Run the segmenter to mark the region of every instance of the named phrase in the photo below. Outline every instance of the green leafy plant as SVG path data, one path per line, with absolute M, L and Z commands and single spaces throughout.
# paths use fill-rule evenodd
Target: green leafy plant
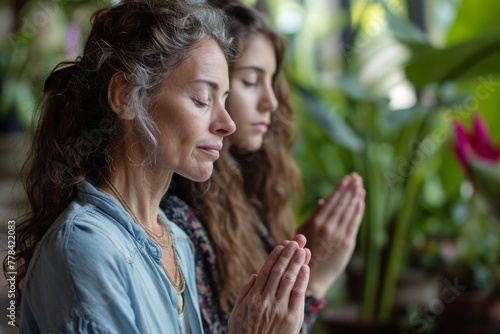
M 351 30 L 357 34 L 351 45 L 339 51 L 341 60 L 334 58 L 327 65 L 319 64 L 317 50 L 311 41 L 320 40 L 339 28 L 319 21 L 315 37 L 311 31 L 303 31 L 293 37 L 293 55 L 288 74 L 292 87 L 301 136 L 294 153 L 301 166 L 307 189 L 303 208 L 311 208 L 318 197 L 325 196 L 333 183 L 343 175 L 354 170 L 363 176 L 367 190 L 365 217 L 360 231 L 357 253 L 361 259 L 364 286 L 361 304 L 361 317 L 367 321 L 387 321 L 392 314 L 398 279 L 410 265 L 408 257 L 426 249 L 420 245 L 430 240 L 438 243 L 440 239 L 459 239 L 468 237 L 460 226 L 460 219 L 455 212 L 463 200 L 461 193 L 464 178 L 449 148 L 452 120 L 456 118 L 468 118 L 478 106 L 488 116 L 497 111 L 487 104 L 498 101 L 496 76 L 500 73 L 500 29 L 492 30 L 485 36 L 485 31 L 478 29 L 473 33 L 457 36 L 463 22 L 469 22 L 478 11 L 469 8 L 478 4 L 465 0 L 461 4 L 448 35 L 449 45 L 438 47 L 420 30 L 404 17 L 402 9 L 391 6 L 385 1 L 363 1 L 360 6 L 358 18 Z M 396 85 L 390 83 L 393 78 L 399 79 L 396 84 L 409 86 L 416 96 L 416 103 L 403 109 L 390 106 L 391 91 Z M 386 20 L 375 20 L 380 25 L 370 30 L 363 30 L 363 24 L 377 17 L 379 12 Z M 434 250 L 431 261 L 435 269 L 442 259 L 438 251 Z M 488 0 L 486 5 L 492 11 L 500 5 Z M 305 24 L 310 20 L 321 20 L 309 13 L 304 19 Z M 304 210 L 298 213 L 300 219 L 308 213 Z M 323 71 L 329 66 L 330 79 Z M 491 121 L 500 124 L 500 119 L 491 117 Z M 318 12 L 317 8 L 311 8 L 310 13 Z M 491 25 L 481 24 L 489 30 Z
M 78 45 L 71 45 L 76 50 L 68 50 L 68 44 L 78 44 L 78 40 L 72 41 L 67 40 L 70 31 L 71 23 L 80 23 L 84 29 L 89 29 L 88 20 L 89 15 L 97 6 L 101 6 L 102 2 L 94 0 L 60 0 L 46 1 L 25 0 L 16 2 L 11 1 L 2 5 L 2 19 L 12 24 L 6 24 L 1 27 L 3 37 L 0 41 L 0 121 L 4 121 L 8 115 L 13 115 L 19 120 L 23 129 L 27 129 L 31 124 L 33 111 L 37 100 L 41 93 L 44 79 L 58 62 L 75 58 L 78 53 Z

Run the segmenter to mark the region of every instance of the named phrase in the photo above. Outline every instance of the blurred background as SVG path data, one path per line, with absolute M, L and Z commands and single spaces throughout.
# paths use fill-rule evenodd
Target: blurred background
M 366 210 L 354 256 L 346 272 L 328 294 L 328 303 L 313 329 L 313 333 L 500 333 L 500 19 L 500 2 L 495 0 L 249 0 L 244 2 L 257 7 L 288 40 L 289 46 L 285 68 L 291 91 L 297 129 L 297 139 L 293 153 L 301 169 L 306 191 L 296 207 L 297 221 L 302 221 L 319 198 L 326 196 L 336 181 L 354 170 L 362 176 L 367 189 Z M 0 8 L 0 228 L 3 258 L 6 253 L 7 221 L 16 219 L 26 205 L 17 176 L 27 150 L 23 144 L 32 127 L 31 114 L 41 93 L 44 79 L 58 62 L 73 59 L 80 53 L 83 40 L 89 29 L 90 15 L 95 9 L 111 3 L 103 0 L 1 0 Z M 2 277 L 0 297 L 0 333 L 18 333 L 7 322 L 7 287 Z

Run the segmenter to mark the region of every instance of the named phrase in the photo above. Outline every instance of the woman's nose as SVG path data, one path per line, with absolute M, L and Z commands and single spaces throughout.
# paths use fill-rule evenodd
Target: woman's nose
M 216 119 L 213 125 L 213 132 L 217 133 L 223 137 L 227 136 L 235 132 L 236 128 L 236 126 L 234 122 L 225 108 L 222 106 L 219 111 Z
M 259 104 L 259 111 L 264 112 L 271 112 L 275 111 L 278 107 L 278 101 L 275 94 L 273 87 L 270 85 L 263 90 L 261 100 Z

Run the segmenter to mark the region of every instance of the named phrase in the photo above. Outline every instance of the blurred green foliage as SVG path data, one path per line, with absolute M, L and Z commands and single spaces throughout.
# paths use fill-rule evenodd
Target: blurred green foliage
M 247 2 L 266 9 L 276 26 L 286 33 L 290 44 L 286 66 L 299 134 L 293 153 L 301 169 L 306 191 L 297 213 L 297 220 L 301 221 L 315 205 L 318 198 L 326 196 L 337 180 L 354 170 L 362 175 L 367 189 L 366 212 L 359 237 L 355 258 L 360 259 L 364 277 L 362 312 L 364 320 L 385 319 L 390 315 L 397 279 L 407 268 L 416 267 L 435 273 L 464 277 L 471 288 L 488 290 L 500 282 L 499 263 L 499 222 L 490 214 L 484 202 L 474 196 L 464 174 L 450 149 L 452 120 L 457 119 L 467 123 L 473 112 L 480 111 L 490 126 L 495 142 L 500 141 L 500 112 L 500 22 L 496 17 L 500 10 L 500 2 L 493 0 L 455 0 L 425 1 L 428 22 L 433 18 L 427 32 L 420 31 L 408 18 L 408 2 L 401 0 L 352 0 L 349 12 L 340 8 L 340 1 L 314 0 L 282 0 L 252 1 Z M 91 12 L 104 3 L 98 0 L 26 0 L 2 4 L 0 51 L 1 100 L 0 119 L 14 112 L 28 128 L 31 115 L 45 78 L 56 63 L 75 56 L 64 47 L 69 23 L 76 22 L 85 36 Z M 342 44 L 342 33 L 347 26 L 349 33 L 346 44 Z M 333 289 L 348 298 L 338 286 Z
M 0 107 L 0 121 L 4 120 L 10 113 L 15 115 L 20 121 L 24 128 L 31 126 L 32 114 L 42 90 L 44 81 L 54 66 L 58 63 L 65 60 L 73 60 L 80 50 L 68 50 L 68 35 L 70 22 L 81 28 L 84 36 L 90 28 L 90 15 L 97 8 L 101 7 L 106 3 L 98 0 L 22 0 L 4 2 L 0 5 L 2 22 L 0 26 L 0 74 L 1 78 L 0 87 L 1 100 Z M 81 46 L 82 41 L 75 41 Z
M 477 111 L 482 113 L 493 130 L 500 126 L 499 99 L 500 75 L 500 27 L 494 13 L 500 11 L 500 3 L 493 0 L 478 3 L 471 0 L 447 2 L 447 6 L 455 9 L 449 29 L 441 28 L 442 41 L 419 29 L 409 20 L 407 1 L 351 1 L 350 13 L 323 2 L 303 2 L 301 27 L 296 33 L 288 35 L 291 49 L 287 70 L 300 131 L 294 154 L 301 168 L 306 189 L 301 208 L 297 211 L 297 220 L 301 221 L 314 206 L 318 198 L 325 197 L 343 175 L 355 170 L 363 176 L 367 190 L 365 218 L 362 225 L 355 257 L 361 259 L 364 287 L 361 312 L 364 320 L 386 320 L 391 315 L 398 277 L 409 268 L 419 268 L 434 274 L 454 276 L 466 281 L 469 289 L 491 290 L 499 281 L 500 250 L 499 223 L 472 192 L 471 187 L 450 148 L 453 138 L 451 128 L 454 119 L 469 122 L 470 116 Z M 289 0 L 270 1 L 276 23 L 280 22 L 281 9 L 289 10 Z M 347 23 L 355 36 L 349 44 L 342 45 L 340 36 Z M 443 10 L 437 6 L 446 2 L 426 2 L 427 12 Z M 399 108 L 396 102 L 406 96 L 406 104 Z M 492 134 L 498 143 L 500 132 Z

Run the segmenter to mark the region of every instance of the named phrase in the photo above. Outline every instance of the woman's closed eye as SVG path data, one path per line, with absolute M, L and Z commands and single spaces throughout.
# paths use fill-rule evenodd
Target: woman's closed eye
M 256 81 L 242 80 L 243 83 L 246 87 L 257 86 L 257 82 Z
M 197 107 L 203 108 L 209 106 L 209 102 L 207 101 L 208 102 L 203 102 L 202 99 L 195 98 L 193 97 L 192 99 L 194 103 Z

